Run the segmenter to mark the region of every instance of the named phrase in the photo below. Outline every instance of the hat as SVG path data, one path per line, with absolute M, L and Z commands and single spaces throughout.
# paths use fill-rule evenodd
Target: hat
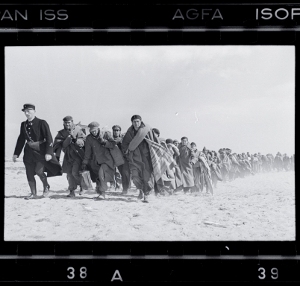
M 35 105 L 34 104 L 26 103 L 28 104 L 24 104 L 23 107 L 22 111 L 24 112 L 26 108 L 27 109 L 31 109 L 35 110 Z
M 166 139 L 166 142 L 167 144 L 172 143 L 175 141 L 178 141 L 176 140 L 173 141 L 173 140 L 169 138 L 170 139 Z
M 188 138 L 184 136 L 184 137 L 181 138 L 181 140 L 185 139 L 188 140 Z
M 153 132 L 156 132 L 154 133 L 158 134 L 158 137 L 160 135 L 160 131 L 156 128 L 152 128 Z
M 88 126 L 88 127 L 90 130 L 91 131 L 96 130 L 94 129 L 99 129 L 100 125 L 99 123 L 94 121 L 95 122 L 91 122 Z
M 121 127 L 119 125 L 114 125 L 112 128 L 112 130 L 120 129 L 118 130 L 121 131 Z
M 63 118 L 63 120 L 64 122 L 69 121 L 73 121 L 73 120 L 72 116 L 67 116 Z
M 140 115 L 133 115 L 131 118 L 131 122 L 136 119 L 138 119 L 142 121 L 142 119 Z

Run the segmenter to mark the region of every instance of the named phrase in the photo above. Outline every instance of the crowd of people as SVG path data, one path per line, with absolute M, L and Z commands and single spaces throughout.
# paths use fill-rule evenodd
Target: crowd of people
M 138 197 L 141 201 L 147 202 L 148 195 L 153 191 L 156 196 L 171 195 L 175 192 L 205 192 L 212 195 L 219 181 L 233 180 L 237 178 L 262 172 L 290 170 L 294 169 L 294 155 L 290 157 L 285 154 L 281 155 L 278 151 L 275 157 L 271 154 L 234 153 L 228 148 L 221 148 L 218 152 L 204 148 L 200 150 L 195 142 L 189 142 L 188 138 L 184 136 L 179 140 L 162 137 L 159 130 L 144 123 L 140 115 L 132 115 L 131 124 L 127 131 L 122 133 L 121 127 L 117 125 L 112 126 L 112 132 L 100 128 L 100 124 L 94 120 L 87 126 L 74 123 L 72 116 L 63 117 L 63 129 L 59 131 L 53 141 L 49 126 L 46 121 L 35 117 L 36 112 L 34 104 L 24 104 L 22 111 L 28 119 L 21 124 L 20 132 L 13 157 L 14 163 L 24 149 L 23 159 L 26 171 L 27 178 L 31 193 L 26 199 L 33 199 L 37 198 L 35 175 L 39 176 L 43 184 L 43 197 L 49 197 L 50 188 L 46 177 L 59 176 L 66 172 L 69 192 L 68 197 L 76 197 L 75 190 L 80 187 L 79 195 L 83 194 L 87 189 L 91 189 L 91 180 L 96 184 L 97 201 L 105 199 L 105 194 L 112 186 L 126 195 L 133 184 L 139 192 Z

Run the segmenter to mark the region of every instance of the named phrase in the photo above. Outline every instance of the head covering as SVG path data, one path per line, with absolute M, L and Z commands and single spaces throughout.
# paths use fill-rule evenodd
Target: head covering
M 140 115 L 133 115 L 131 118 L 131 122 L 136 119 L 138 119 L 142 121 L 142 119 Z
M 31 109 L 35 110 L 35 105 L 33 104 L 27 103 L 23 105 L 23 108 L 22 110 L 24 113 L 25 109 Z
M 160 131 L 156 128 L 152 128 L 153 132 L 154 132 L 159 136 L 160 135 Z
M 188 138 L 184 136 L 184 137 L 181 138 L 181 140 L 186 139 L 188 140 Z
M 66 121 L 73 121 L 73 120 L 72 116 L 67 116 L 63 118 L 64 123 Z
M 91 131 L 96 130 L 94 129 L 99 129 L 100 125 L 99 123 L 94 121 L 95 122 L 91 122 L 88 126 L 88 127 L 90 130 Z
M 112 130 L 119 129 L 121 132 L 121 127 L 118 125 L 114 125 L 112 128 Z
M 166 139 L 166 142 L 167 144 L 172 143 L 175 141 L 178 141 L 176 140 L 173 141 L 172 139 Z

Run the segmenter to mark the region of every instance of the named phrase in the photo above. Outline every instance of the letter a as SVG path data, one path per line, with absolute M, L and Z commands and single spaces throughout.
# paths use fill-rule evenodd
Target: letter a
M 111 282 L 117 280 L 119 280 L 123 282 L 122 278 L 120 274 L 119 270 L 116 270 L 114 273 L 113 278 L 112 276 Z
M 215 13 L 213 14 L 212 19 L 213 20 L 216 18 L 220 18 L 222 21 L 223 19 L 222 15 L 219 9 L 216 9 Z M 218 12 L 219 15 L 217 15 Z
M 177 19 L 180 19 L 184 20 L 184 18 L 180 9 L 176 9 L 178 10 L 176 11 L 174 17 L 173 16 L 172 20 L 179 18 Z

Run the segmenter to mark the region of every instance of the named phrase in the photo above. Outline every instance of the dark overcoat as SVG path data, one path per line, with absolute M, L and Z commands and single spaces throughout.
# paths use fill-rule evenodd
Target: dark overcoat
M 62 175 L 62 169 L 58 161 L 53 152 L 53 141 L 52 137 L 48 123 L 44 120 L 35 117 L 30 123 L 28 120 L 21 123 L 20 132 L 15 149 L 14 154 L 19 157 L 25 144 L 24 152 L 23 161 L 25 165 L 30 164 L 36 162 L 42 162 L 45 168 L 45 172 L 47 173 L 47 177 L 58 176 Z M 44 142 L 40 144 L 40 151 L 33 150 L 27 143 L 29 141 L 38 142 L 36 141 Z M 45 161 L 45 154 L 48 154 L 52 156 L 50 161 Z

